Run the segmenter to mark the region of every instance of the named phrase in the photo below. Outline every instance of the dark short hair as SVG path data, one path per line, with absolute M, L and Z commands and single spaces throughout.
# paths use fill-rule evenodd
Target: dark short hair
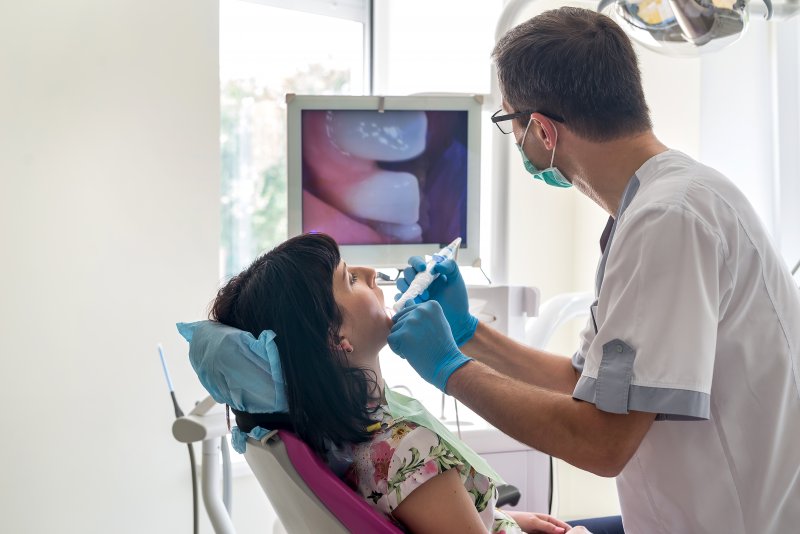
M 366 427 L 373 423 L 369 415 L 375 410 L 368 407 L 369 395 L 376 378 L 362 369 L 348 367 L 345 354 L 339 346 L 338 333 L 342 324 L 342 315 L 334 299 L 333 277 L 340 260 L 338 244 L 326 234 L 305 234 L 290 239 L 258 258 L 246 269 L 234 277 L 220 289 L 209 314 L 211 319 L 249 332 L 255 336 L 268 329 L 274 331 L 286 385 L 290 425 L 302 439 L 318 452 L 323 452 L 332 444 L 357 443 L 370 439 Z M 258 414 L 253 420 L 270 420 L 267 414 Z
M 637 58 L 630 40 L 618 25 L 608 17 L 590 10 L 571 7 L 563 7 L 545 12 L 513 28 L 500 39 L 492 53 L 503 98 L 514 111 L 537 111 L 562 117 L 566 125 L 579 136 L 592 141 L 606 141 L 649 130 L 652 126 L 642 87 Z M 523 118 L 520 122 L 527 123 L 529 119 Z

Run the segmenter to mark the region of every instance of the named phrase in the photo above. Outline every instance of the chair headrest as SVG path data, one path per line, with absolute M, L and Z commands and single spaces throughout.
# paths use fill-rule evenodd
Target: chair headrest
M 289 458 L 294 468 L 309 488 L 350 532 L 369 532 L 377 534 L 402 534 L 401 530 L 384 516 L 374 509 L 360 496 L 335 475 L 321 459 L 302 441 L 295 434 L 281 429 L 278 434 L 284 444 Z

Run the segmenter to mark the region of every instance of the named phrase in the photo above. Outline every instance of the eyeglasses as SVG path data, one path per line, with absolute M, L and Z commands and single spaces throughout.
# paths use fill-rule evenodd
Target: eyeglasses
M 528 116 L 534 113 L 541 113 L 554 120 L 561 123 L 565 122 L 563 118 L 557 115 L 552 114 L 535 110 L 518 112 L 504 115 L 497 115 L 504 110 L 500 109 L 491 116 L 491 120 L 503 134 L 510 134 L 513 130 L 511 124 L 501 124 L 501 123 L 524 116 Z

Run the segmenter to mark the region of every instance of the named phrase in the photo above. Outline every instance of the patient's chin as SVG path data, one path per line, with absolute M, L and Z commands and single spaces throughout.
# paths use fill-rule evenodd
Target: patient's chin
M 388 344 L 389 343 L 385 342 L 378 348 L 379 352 L 384 349 L 384 348 L 388 346 Z M 388 338 L 388 334 L 387 332 L 387 336 Z

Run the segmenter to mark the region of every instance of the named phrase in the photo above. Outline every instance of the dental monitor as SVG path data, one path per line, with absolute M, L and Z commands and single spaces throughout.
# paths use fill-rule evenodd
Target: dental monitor
M 287 98 L 288 139 L 288 219 L 289 237 L 308 232 L 324 232 L 336 238 L 346 263 L 379 267 L 402 268 L 410 256 L 432 254 L 458 237 L 462 239 L 457 258 L 459 264 L 471 265 L 479 256 L 479 226 L 481 97 L 469 95 L 447 96 L 303 96 L 289 94 Z

